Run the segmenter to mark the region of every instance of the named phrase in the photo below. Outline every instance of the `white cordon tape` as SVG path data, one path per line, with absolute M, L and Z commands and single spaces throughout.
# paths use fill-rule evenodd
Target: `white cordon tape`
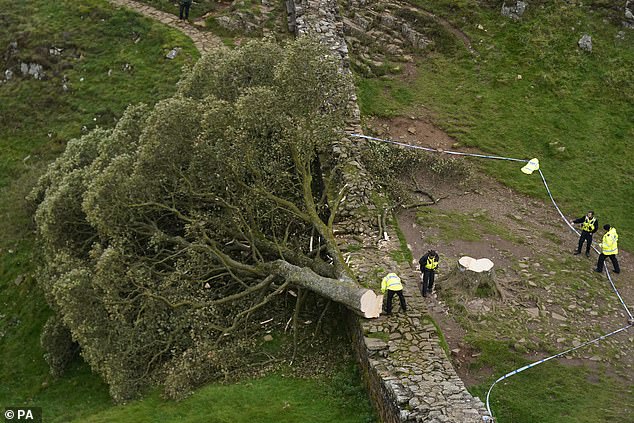
M 608 337 L 616 334 L 620 332 L 628 329 L 634 325 L 630 324 L 600 337 L 584 343 L 576 347 L 567 350 L 557 354 L 535 362 L 510 372 L 503 376 L 499 378 L 492 384 L 487 393 L 486 400 L 486 407 L 490 417 L 492 417 L 492 414 L 489 403 L 489 397 L 492 390 L 495 385 L 499 382 L 523 371 L 531 368 L 548 361 L 552 359 L 560 357 L 568 353 L 584 347 L 591 344 L 596 343 Z
M 387 140 L 368 136 L 360 134 L 352 133 L 353 134 L 346 134 L 353 137 L 383 142 L 408 148 L 448 154 L 483 158 L 502 160 L 521 162 L 527 163 L 529 161 L 527 160 L 496 156 L 451 151 L 447 150 L 440 150 L 432 148 L 412 145 L 391 140 Z
M 499 378 L 492 384 L 487 393 L 486 402 L 486 407 L 490 418 L 493 419 L 493 415 L 490 408 L 489 399 L 491 391 L 497 383 L 509 377 L 548 361 L 562 356 L 576 350 L 600 341 L 618 333 L 629 329 L 634 325 L 630 324 L 610 333 L 584 343 L 578 346 L 559 353 L 517 369 Z M 353 137 L 382 142 L 407 148 L 447 154 L 481 158 L 512 161 L 528 163 L 529 160 L 497 156 L 450 151 L 412 145 L 395 141 L 372 137 L 360 134 L 353 133 L 348 135 Z M 561 211 L 554 199 L 541 169 L 538 170 L 548 195 L 557 211 L 568 227 L 576 234 L 580 235 L 578 231 L 573 227 Z M 606 274 L 613 290 L 632 321 L 633 316 L 615 286 L 606 265 Z M 595 252 L 600 253 L 593 244 L 592 248 Z
M 542 179 L 543 183 L 550 198 L 554 206 L 562 218 L 571 229 L 578 235 L 580 234 L 569 222 L 565 217 L 559 208 L 552 195 L 545 178 L 540 168 L 539 173 Z M 609 281 L 611 285 L 613 290 L 617 296 L 623 307 L 627 313 L 630 319 L 634 318 L 629 309 L 623 300 L 620 294 L 616 288 L 613 282 L 609 271 L 607 266 L 605 266 L 606 274 Z M 598 254 L 600 253 L 597 248 L 593 244 L 592 249 Z

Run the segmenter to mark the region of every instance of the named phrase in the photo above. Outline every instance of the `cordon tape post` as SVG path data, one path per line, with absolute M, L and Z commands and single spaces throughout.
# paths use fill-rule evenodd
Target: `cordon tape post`
M 566 218 L 555 201 L 542 171 L 539 166 L 539 160 L 535 158 L 529 160 L 498 156 L 460 152 L 419 146 L 410 144 L 353 133 L 346 134 L 351 137 L 390 144 L 405 148 L 421 150 L 436 153 L 460 156 L 474 157 L 478 158 L 521 162 L 526 164 L 521 169 L 522 172 L 529 175 L 536 171 L 538 172 L 548 195 L 553 205 L 562 219 L 571 230 L 579 236 L 580 234 L 570 223 Z M 508 373 L 497 379 L 490 387 L 486 396 L 486 406 L 488 415 L 483 418 L 485 422 L 493 422 L 494 420 L 489 401 L 491 392 L 493 388 L 497 383 L 517 374 L 553 359 L 561 357 L 569 353 L 574 351 L 596 343 L 609 337 L 629 329 L 634 326 L 634 318 L 615 285 L 607 266 L 605 266 L 605 272 L 612 289 L 618 298 L 628 316 L 628 325 L 624 326 L 609 333 L 583 343 L 577 346 L 519 368 Z M 597 253 L 599 253 L 593 242 L 592 248 Z

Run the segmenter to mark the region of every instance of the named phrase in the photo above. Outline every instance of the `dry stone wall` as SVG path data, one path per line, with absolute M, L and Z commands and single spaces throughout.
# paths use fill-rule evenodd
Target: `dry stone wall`
M 369 216 L 377 212 L 369 200 L 374 191 L 363 165 L 358 160 L 361 146 L 347 136 L 332 147 L 337 162 L 342 168 L 342 182 L 348 184 L 350 190 L 344 205 L 343 217 L 348 219 L 356 236 L 350 239 L 340 238 L 342 244 L 363 242 L 362 251 L 347 255 L 350 266 L 365 284 L 377 289 L 379 276 L 375 269 L 381 269 L 385 272 L 394 271 L 399 274 L 407 287 L 405 293 L 409 306 L 408 312 L 367 321 L 351 315 L 349 321 L 355 347 L 372 400 L 383 422 L 434 422 L 469 423 L 481 422 L 486 413 L 482 402 L 469 394 L 441 346 L 435 326 L 425 318 L 427 309 L 418 292 L 418 272 L 405 263 L 400 265 L 391 259 L 389 252 L 400 248 L 396 234 L 389 234 L 389 240 L 381 240 L 377 245 L 375 236 L 359 237 L 359 233 L 371 234 Z M 349 72 L 348 50 L 344 36 L 344 26 L 335 0 L 287 0 L 289 27 L 297 36 L 309 35 L 318 37 L 341 61 L 342 71 Z M 359 110 L 355 99 L 350 106 L 350 116 L 347 130 L 348 134 L 360 131 Z
M 420 273 L 408 263 L 396 263 L 389 253 L 400 249 L 400 241 L 390 228 L 388 239 L 377 242 L 367 239 L 361 250 L 349 255 L 349 264 L 356 274 L 365 275 L 363 282 L 371 286 L 378 287 L 378 277 L 370 278 L 379 269 L 383 269 L 383 273 L 394 272 L 400 276 L 403 282 L 407 308 L 406 314 L 399 309 L 398 300 L 394 299 L 394 315 L 371 320 L 350 317 L 350 326 L 355 348 L 373 401 L 383 422 L 477 423 L 483 421 L 487 413 L 483 403 L 469 393 L 453 367 L 441 343 L 437 329 L 429 317 L 427 306 L 419 292 Z
M 346 129 L 346 133 L 339 142 L 333 144 L 333 151 L 336 162 L 340 167 L 341 185 L 349 188 L 348 193 L 338 212 L 339 220 L 338 229 L 342 232 L 349 232 L 370 234 L 372 230 L 371 221 L 375 212 L 375 207 L 371 202 L 373 187 L 371 180 L 366 170 L 359 160 L 361 146 L 359 141 L 349 135 L 361 132 L 359 107 L 355 96 L 350 103 Z M 350 72 L 349 67 L 350 63 L 347 46 L 344 35 L 344 25 L 338 11 L 338 6 L 336 0 L 287 0 L 288 28 L 298 36 L 313 36 L 330 48 L 334 55 L 340 59 L 342 72 Z

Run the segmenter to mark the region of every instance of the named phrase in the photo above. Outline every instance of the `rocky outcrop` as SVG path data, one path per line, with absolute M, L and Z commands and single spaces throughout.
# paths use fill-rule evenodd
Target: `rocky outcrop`
M 623 25 L 628 28 L 633 29 L 634 29 L 634 0 L 627 0 L 625 7 Z
M 519 20 L 523 15 L 528 5 L 525 1 L 517 1 L 508 5 L 507 6 L 506 2 L 502 4 L 501 13 L 502 15 L 514 20 Z
M 355 54 L 352 60 L 355 68 L 368 75 L 379 75 L 385 72 L 385 66 L 388 61 L 412 61 L 411 51 L 426 51 L 434 43 L 431 39 L 420 32 L 414 27 L 418 17 L 422 17 L 422 12 L 414 9 L 406 3 L 395 0 L 369 4 L 362 0 L 349 0 L 346 4 L 346 15 L 343 20 L 346 40 Z

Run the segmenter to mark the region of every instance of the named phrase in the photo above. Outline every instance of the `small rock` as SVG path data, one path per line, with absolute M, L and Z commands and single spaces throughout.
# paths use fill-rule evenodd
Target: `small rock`
M 266 343 L 267 342 L 273 341 L 273 336 L 269 334 L 268 334 L 263 337 L 263 339 Z
M 373 338 L 364 337 L 364 341 L 367 349 L 370 351 L 378 351 L 383 350 L 388 346 L 387 343 L 379 339 Z M 391 351 L 392 347 L 390 347 Z
M 18 286 L 23 282 L 24 278 L 24 276 L 22 275 L 18 275 L 20 276 L 17 276 L 14 282 L 16 286 Z
M 578 46 L 583 50 L 588 52 L 592 52 L 592 39 L 590 35 L 586 34 L 584 34 L 578 42 Z
M 553 312 L 551 312 L 551 315 L 553 319 L 561 321 L 565 321 L 566 319 L 567 318 L 557 313 Z
M 527 3 L 523 1 L 515 1 L 515 5 L 507 6 L 504 2 L 501 11 L 501 15 L 505 16 L 514 20 L 519 20 L 525 12 L 527 5 Z
M 416 128 L 414 127 L 409 127 L 407 130 L 408 133 L 412 134 L 416 134 Z
M 532 318 L 538 318 L 539 316 L 539 308 L 535 307 L 536 308 L 527 308 L 526 311 Z

